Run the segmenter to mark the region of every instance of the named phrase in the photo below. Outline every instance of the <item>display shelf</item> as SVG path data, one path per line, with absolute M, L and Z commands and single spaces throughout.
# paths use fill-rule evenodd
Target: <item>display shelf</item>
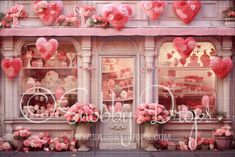
M 103 75 L 104 74 L 117 73 L 117 71 L 102 71 Z
M 60 70 L 64 70 L 75 69 L 79 67 L 23 67 L 23 70 L 46 70 L 51 69 Z
M 26 93 L 21 93 L 21 95 L 52 95 L 50 93 L 36 92 L 30 92 Z M 67 94 L 65 95 L 76 95 L 79 93 L 71 92 Z M 51 93 L 54 95 L 55 95 L 55 93 Z
M 174 93 L 173 95 L 178 97 L 179 96 L 187 96 L 187 97 L 191 96 L 196 97 L 200 97 L 204 95 L 211 95 L 215 92 L 188 92 L 186 93 Z M 170 96 L 169 93 L 159 93 L 159 96 Z
M 128 77 L 118 78 L 114 79 L 114 81 L 125 80 L 134 78 L 132 77 L 134 76 L 130 76 Z
M 162 66 L 157 67 L 160 69 L 164 69 L 179 70 L 184 70 L 182 71 L 188 70 L 192 71 L 196 70 L 200 70 L 205 71 L 206 70 L 210 71 L 212 69 L 209 67 L 176 67 Z
M 117 102 L 115 101 L 130 101 L 134 99 L 132 98 L 129 98 L 125 99 L 116 99 L 113 101 Z M 109 99 L 103 99 L 104 102 L 112 102 L 113 100 Z

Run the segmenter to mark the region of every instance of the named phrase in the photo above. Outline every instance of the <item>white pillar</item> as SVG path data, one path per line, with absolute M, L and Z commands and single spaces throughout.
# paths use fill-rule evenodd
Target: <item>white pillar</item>
M 230 87 L 231 89 L 230 84 L 230 74 L 225 78 L 224 78 L 222 82 L 223 82 L 223 90 L 222 88 L 223 94 L 223 103 L 217 105 L 223 106 L 222 107 L 222 111 L 225 112 L 226 112 L 226 116 L 229 117 L 230 115 Z M 221 54 L 223 58 L 231 58 L 232 54 L 232 38 L 230 37 L 223 37 L 222 48 L 222 52 Z
M 90 67 L 91 59 L 91 37 L 83 37 L 82 42 L 82 66 L 83 70 L 82 75 L 82 83 L 83 81 L 82 87 L 86 89 L 87 89 L 88 93 L 87 95 L 85 94 L 83 94 L 82 101 L 83 103 L 87 103 L 90 102 L 90 95 L 91 91 L 90 86 L 91 82 L 90 75 L 91 71 L 87 69 L 91 68 Z
M 154 81 L 153 82 L 154 66 L 154 56 L 155 46 L 154 37 L 145 37 L 145 48 L 144 46 L 145 54 L 144 52 L 145 60 L 145 88 L 143 89 L 146 89 L 145 94 L 145 102 L 153 102 L 154 98 L 153 93 L 154 88 L 150 87 L 152 86 Z
M 14 88 L 16 88 L 18 79 L 16 77 L 14 80 L 10 80 L 3 74 L 2 78 L 4 78 L 4 81 L 1 81 L 5 84 L 1 87 L 5 89 L 2 90 L 1 96 L 3 99 L 1 102 L 4 107 L 4 122 L 6 119 L 9 123 L 5 124 L 5 131 L 4 129 L 5 134 L 6 135 L 4 135 L 6 139 L 11 139 L 11 135 L 13 131 L 12 125 L 11 122 L 9 121 L 13 121 L 14 117 L 17 117 L 18 115 L 17 111 L 20 106 L 17 103 L 17 89 Z M 4 39 L 2 43 L 2 52 L 3 58 L 13 58 L 14 53 L 13 50 L 14 50 L 13 37 L 4 37 Z

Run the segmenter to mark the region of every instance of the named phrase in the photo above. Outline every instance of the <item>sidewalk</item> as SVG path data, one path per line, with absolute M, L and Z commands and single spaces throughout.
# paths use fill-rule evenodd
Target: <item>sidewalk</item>
M 0 157 L 235 157 L 235 150 L 223 151 L 192 151 L 188 152 L 178 151 L 169 151 L 153 152 L 149 152 L 134 150 L 129 150 L 131 151 L 125 150 L 91 150 L 93 151 L 85 152 L 75 152 L 77 153 L 69 152 L 31 152 L 27 153 L 19 152 L 0 152 Z

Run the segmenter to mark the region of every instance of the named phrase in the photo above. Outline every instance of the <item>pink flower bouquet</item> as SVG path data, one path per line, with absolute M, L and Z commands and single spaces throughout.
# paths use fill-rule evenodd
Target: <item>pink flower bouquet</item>
M 64 116 L 70 124 L 90 123 L 97 122 L 99 118 L 99 112 L 98 108 L 95 105 L 91 104 L 85 104 L 77 103 L 72 106 L 71 107 Z
M 0 151 L 10 151 L 12 148 L 9 142 L 4 141 L 1 137 L 0 140 Z
M 155 123 L 162 124 L 166 122 L 170 119 L 170 114 L 168 110 L 166 110 L 164 106 L 160 104 L 152 103 L 145 103 L 147 104 L 142 104 L 138 106 L 136 116 L 137 123 L 140 124 L 148 123 L 152 124 L 151 122 Z
M 31 136 L 32 133 L 29 128 L 20 126 L 18 126 L 17 125 L 16 130 L 13 134 L 14 139 L 19 140 L 24 140 L 28 138 L 30 136 Z
M 61 15 L 57 18 L 57 22 L 59 25 L 66 26 L 76 26 L 76 27 L 80 25 L 80 21 L 76 16 L 74 13 L 71 13 L 67 15 Z
M 225 136 L 229 137 L 233 135 L 233 132 L 231 130 L 231 126 L 227 125 L 225 125 L 220 128 L 215 130 L 214 135 L 217 136 Z
M 76 147 L 77 140 L 74 138 L 73 138 L 70 140 L 67 136 L 61 135 L 63 136 L 52 138 L 49 142 L 49 149 L 52 151 L 67 151 L 69 150 L 75 152 L 77 150 Z
M 49 142 L 51 138 L 48 133 L 39 133 L 41 134 L 31 136 L 27 139 L 24 142 L 24 146 L 23 150 L 25 151 L 34 150 L 42 150 L 47 147 L 48 143 Z

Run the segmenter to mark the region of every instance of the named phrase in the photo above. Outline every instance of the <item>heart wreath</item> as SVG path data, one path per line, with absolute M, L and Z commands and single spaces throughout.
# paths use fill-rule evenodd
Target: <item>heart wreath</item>
M 166 2 L 164 1 L 141 1 L 141 7 L 144 11 L 147 16 L 152 20 L 154 20 L 158 19 L 163 12 L 165 8 L 166 4 Z
M 38 38 L 36 42 L 36 46 L 37 50 L 40 54 L 43 59 L 46 60 L 50 59 L 57 50 L 58 46 L 58 43 L 56 39 L 50 39 L 48 42 L 45 38 L 41 37 L 42 38 Z
M 199 11 L 201 7 L 201 3 L 200 0 L 182 0 L 178 1 L 174 1 L 173 4 L 173 8 L 177 16 L 186 24 L 190 23 L 192 21 Z
M 182 37 L 178 37 L 173 40 L 173 45 L 174 47 L 178 52 L 182 58 L 186 58 L 190 56 L 191 52 L 193 51 L 196 46 L 196 40 L 195 42 L 194 38 L 190 37 L 186 39 L 180 38 Z
M 15 78 L 18 74 L 22 68 L 23 67 L 23 63 L 21 59 L 22 58 L 16 58 L 12 59 L 6 58 L 2 60 L 1 63 L 1 67 L 4 73 L 8 78 L 9 79 L 11 80 Z
M 118 30 L 122 29 L 129 20 L 130 17 L 132 13 L 132 10 L 130 6 L 126 4 L 123 4 L 118 7 L 117 7 L 112 4 L 108 4 L 103 7 L 103 15 L 114 28 Z
M 229 58 L 224 58 L 224 59 L 217 57 L 215 57 L 211 62 L 210 64 L 211 68 L 216 75 L 219 79 L 224 79 L 232 69 L 233 65 L 233 61 Z
M 61 13 L 63 9 L 63 2 L 61 1 L 52 1 L 50 2 L 44 1 L 38 0 L 40 1 L 36 1 L 34 5 L 34 10 L 37 16 L 42 20 L 45 25 L 51 25 L 55 22 L 56 22 L 57 19 Z

